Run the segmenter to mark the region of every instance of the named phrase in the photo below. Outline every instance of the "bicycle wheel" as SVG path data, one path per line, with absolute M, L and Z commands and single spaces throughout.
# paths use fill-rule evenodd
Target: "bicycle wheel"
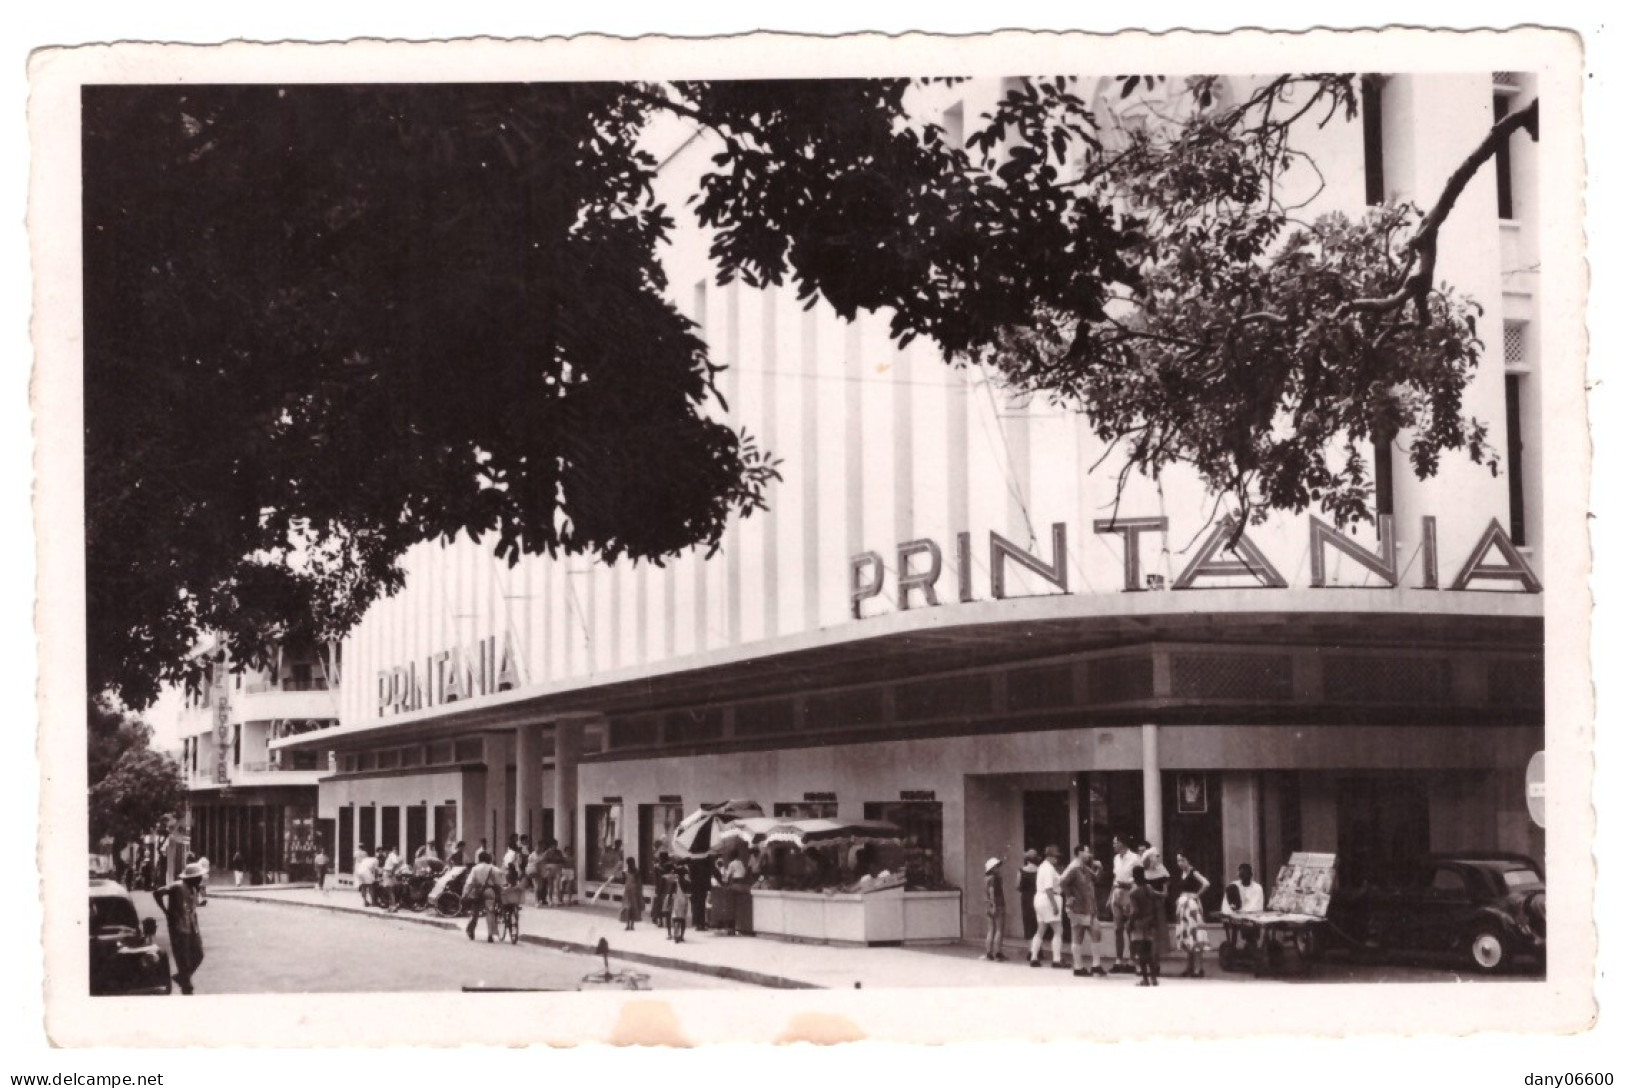
M 440 895 L 434 904 L 436 911 L 443 917 L 452 918 L 460 916 L 464 910 L 461 897 L 455 892 L 447 891 Z
M 504 919 L 504 935 L 511 943 L 518 944 L 520 933 L 519 921 L 520 911 L 516 905 L 507 909 Z

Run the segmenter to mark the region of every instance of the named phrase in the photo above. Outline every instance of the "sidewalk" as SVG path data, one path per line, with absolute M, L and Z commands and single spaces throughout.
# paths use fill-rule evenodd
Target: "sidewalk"
M 1008 963 L 982 960 L 980 943 L 899 947 L 828 946 L 762 937 L 728 937 L 712 931 L 692 932 L 680 946 L 666 939 L 664 931 L 644 921 L 628 934 L 613 907 L 580 905 L 572 907 L 524 907 L 521 920 L 522 941 L 571 952 L 593 954 L 600 938 L 608 940 L 612 959 L 704 974 L 772 988 L 884 988 L 1061 985 L 1103 987 L 1135 985 L 1133 975 L 1109 976 L 1105 979 L 1075 979 L 1069 971 L 1027 966 L 1024 953 L 1007 944 Z M 331 889 L 325 896 L 309 885 L 269 885 L 241 888 L 211 888 L 211 899 L 255 901 L 383 916 L 384 911 L 363 907 L 355 889 Z M 448 928 L 466 925 L 466 920 L 444 919 L 431 910 L 420 915 L 404 910 L 388 917 Z M 1164 963 L 1164 985 L 1198 985 L 1203 981 L 1177 978 L 1184 959 Z M 1207 965 L 1210 980 L 1223 976 L 1210 954 Z

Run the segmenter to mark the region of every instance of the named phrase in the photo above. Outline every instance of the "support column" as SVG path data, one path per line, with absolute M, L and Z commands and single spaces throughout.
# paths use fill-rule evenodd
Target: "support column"
M 515 744 L 516 784 L 515 817 L 518 833 L 529 836 L 533 846 L 538 846 L 542 830 L 545 723 L 537 722 L 519 726 L 516 732 Z
M 509 807 L 507 789 L 507 769 L 513 746 L 513 739 L 508 734 L 488 733 L 485 738 L 486 773 L 484 807 L 478 818 L 477 838 L 488 839 L 493 861 L 500 861 L 515 817 Z
M 1165 849 L 1166 845 L 1163 841 L 1163 814 L 1162 781 L 1159 747 L 1158 725 L 1152 724 L 1142 725 L 1143 769 L 1143 833 L 1147 841 L 1161 849 Z
M 577 780 L 579 759 L 582 745 L 582 724 L 576 722 L 560 722 L 555 724 L 554 775 L 556 783 L 554 810 L 554 832 L 562 847 L 572 847 L 578 865 L 584 858 L 583 844 L 577 840 L 576 817 L 578 802 Z

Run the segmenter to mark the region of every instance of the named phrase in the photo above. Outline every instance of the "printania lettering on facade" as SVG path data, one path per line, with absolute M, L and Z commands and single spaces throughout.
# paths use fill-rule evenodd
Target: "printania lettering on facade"
M 1171 586 L 1174 591 L 1205 588 L 1204 581 L 1250 576 L 1263 588 L 1286 588 L 1289 584 L 1269 558 L 1245 532 L 1237 533 L 1234 518 L 1219 520 Z M 1309 516 L 1310 587 L 1325 588 L 1327 549 L 1338 551 L 1381 580 L 1383 588 L 1399 588 L 1401 578 L 1391 516 L 1379 516 L 1379 549 L 1372 551 L 1316 517 Z M 1479 582 L 1512 583 L 1528 594 L 1543 590 L 1537 576 L 1496 519 L 1491 520 L 1449 586 L 1456 591 L 1480 588 Z M 1007 597 L 1007 567 L 1012 562 L 1065 594 L 1069 592 L 1066 524 L 1058 521 L 1051 526 L 1051 552 L 1048 561 L 990 530 L 988 548 L 989 590 L 995 600 Z M 904 611 L 920 601 L 931 607 L 942 603 L 937 586 L 943 574 L 943 550 L 935 540 L 924 537 L 897 545 L 895 567 L 895 600 Z M 1092 524 L 1095 534 L 1123 537 L 1123 592 L 1144 591 L 1142 537 L 1169 531 L 1168 518 L 1159 516 L 1097 520 Z M 854 620 L 863 618 L 863 603 L 880 597 L 886 586 L 886 567 L 880 553 L 866 550 L 849 561 L 851 610 Z M 1421 567 L 1415 588 L 1439 590 L 1436 518 L 1422 517 Z M 958 601 L 974 601 L 972 533 L 957 533 Z
M 421 672 L 416 661 L 377 672 L 377 707 L 380 716 L 423 709 L 516 688 L 521 684 L 519 659 L 515 652 L 511 636 L 504 636 L 499 644 L 496 635 L 476 641 L 471 651 L 456 647 L 426 655 Z

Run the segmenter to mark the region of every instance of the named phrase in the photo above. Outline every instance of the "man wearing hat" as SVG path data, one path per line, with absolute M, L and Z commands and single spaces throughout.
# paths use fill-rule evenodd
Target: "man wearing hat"
M 176 970 L 174 979 L 184 996 L 193 994 L 192 977 L 205 957 L 198 925 L 197 910 L 198 897 L 204 874 L 196 862 L 185 866 L 178 881 L 153 892 L 155 900 L 166 916 L 171 953 Z
M 1062 958 L 1061 895 L 1060 848 L 1054 844 L 1046 848 L 1043 862 L 1038 869 L 1033 904 L 1037 925 L 1030 947 L 1029 966 L 1040 967 L 1040 953 L 1046 934 L 1050 934 L 1052 947 L 1051 966 L 1057 968 L 1065 968 Z
M 1002 961 L 1006 959 L 1002 951 L 1005 907 L 1000 858 L 993 857 L 987 860 L 984 867 L 987 926 L 987 937 L 984 959 L 991 961 Z

